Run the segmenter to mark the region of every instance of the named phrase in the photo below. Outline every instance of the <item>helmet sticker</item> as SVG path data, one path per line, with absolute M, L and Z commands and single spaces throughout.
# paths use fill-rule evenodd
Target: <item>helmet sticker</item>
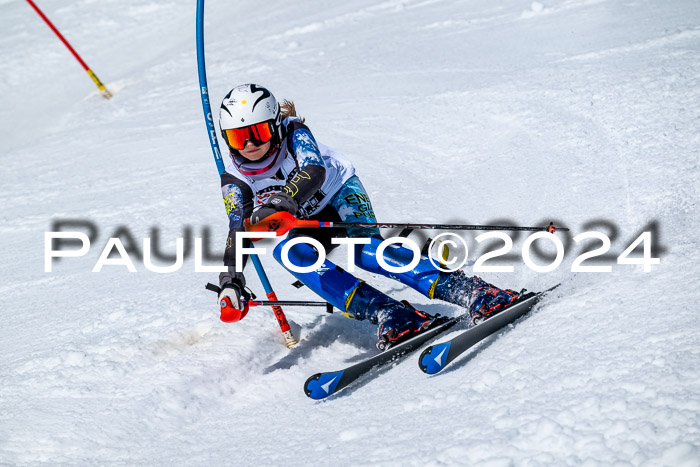
M 262 92 L 261 93 L 263 94 L 254 102 L 253 106 L 253 110 L 254 112 L 255 108 L 260 101 L 266 98 L 271 96 L 270 92 L 265 88 L 258 87 L 257 85 L 253 84 L 250 85 L 252 93 Z M 270 109 L 270 106 L 268 102 L 268 109 Z

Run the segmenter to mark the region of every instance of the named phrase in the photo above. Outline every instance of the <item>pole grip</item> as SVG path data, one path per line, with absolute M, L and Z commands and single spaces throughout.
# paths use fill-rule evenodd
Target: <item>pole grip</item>
M 244 226 L 246 231 L 251 232 L 273 232 L 278 236 L 286 235 L 291 229 L 300 228 L 317 228 L 321 226 L 321 222 L 314 220 L 303 220 L 295 218 L 291 213 L 284 211 L 279 211 L 266 217 L 262 220 L 252 225 L 249 218 L 244 220 Z M 250 239 L 256 241 L 261 239 Z

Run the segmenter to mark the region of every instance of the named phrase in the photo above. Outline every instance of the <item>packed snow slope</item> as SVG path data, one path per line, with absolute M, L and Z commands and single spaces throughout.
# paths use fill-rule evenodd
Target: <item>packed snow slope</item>
M 207 1 L 205 30 L 209 86 L 214 108 L 233 85 L 254 81 L 295 102 L 317 139 L 351 158 L 368 190 L 379 221 L 544 224 L 552 220 L 573 230 L 560 235 L 567 250 L 563 263 L 549 274 L 526 267 L 520 255 L 525 235 L 517 237 L 508 262 L 515 272 L 481 274 L 501 287 L 540 289 L 561 281 L 563 285 L 521 323 L 490 338 L 434 378 L 419 372 L 415 355 L 387 370 L 378 371 L 329 400 L 314 403 L 301 390 L 308 375 L 341 368 L 373 352 L 374 327 L 314 309 L 288 308 L 286 312 L 302 342 L 293 351 L 284 348 L 271 310 L 255 309 L 236 325 L 219 322 L 216 298 L 202 286 L 217 274 L 196 272 L 192 253 L 178 272 L 160 275 L 147 269 L 139 256 L 144 238 L 159 235 L 161 251 L 174 255 L 176 238 L 212 236 L 212 251 L 222 253 L 228 226 L 199 101 L 195 48 L 195 2 L 123 0 L 37 2 L 116 96 L 102 100 L 87 75 L 24 1 L 0 0 L 1 217 L 0 234 L 0 464 L 125 465 L 221 464 L 230 465 L 700 465 L 700 325 L 698 188 L 700 135 L 700 3 L 696 1 L 514 0 L 356 0 L 340 2 L 288 1 Z M 44 270 L 44 233 L 64 220 L 91 222 L 97 231 L 87 256 L 52 261 L 52 273 Z M 598 240 L 572 241 L 574 235 L 598 229 L 613 239 L 606 261 L 612 273 L 571 273 L 577 255 L 602 245 Z M 455 315 L 459 308 L 432 301 L 390 280 L 359 272 L 371 284 L 428 312 Z M 644 231 L 651 231 L 659 263 L 646 273 L 641 266 L 616 264 L 616 257 Z M 112 264 L 91 272 L 110 236 L 129 244 L 137 273 Z M 292 288 L 293 279 L 267 255 L 261 257 L 280 299 L 315 299 L 308 290 Z M 484 249 L 470 233 L 468 270 Z M 253 271 L 248 271 L 249 285 L 259 296 L 264 293 Z M 345 267 L 344 251 L 330 257 Z

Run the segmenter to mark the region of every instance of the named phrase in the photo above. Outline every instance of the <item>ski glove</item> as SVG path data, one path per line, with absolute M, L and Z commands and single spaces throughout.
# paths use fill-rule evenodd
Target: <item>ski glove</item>
M 297 202 L 287 193 L 283 192 L 281 193 L 277 193 L 271 196 L 265 204 L 257 208 L 252 214 L 250 220 L 251 224 L 256 224 L 262 221 L 267 217 L 280 211 L 285 211 L 294 215 L 297 213 L 298 207 Z
M 224 285 L 219 294 L 219 303 L 221 311 L 220 319 L 225 322 L 235 322 L 244 318 L 248 311 L 248 304 L 242 305 L 241 297 L 248 301 L 249 295 L 237 284 L 233 283 L 229 283 Z

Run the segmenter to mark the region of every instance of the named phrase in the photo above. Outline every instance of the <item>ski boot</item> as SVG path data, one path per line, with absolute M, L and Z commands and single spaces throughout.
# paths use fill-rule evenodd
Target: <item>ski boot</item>
M 520 294 L 510 289 L 502 290 L 490 284 L 486 284 L 485 286 L 475 289 L 472 293 L 473 300 L 469 308 L 471 325 L 476 325 L 505 309 L 516 301 Z
M 444 322 L 445 318 L 431 315 L 417 310 L 406 301 L 400 302 L 390 297 L 365 283 L 361 282 L 350 295 L 346 315 L 359 320 L 368 320 L 373 324 L 378 324 L 378 340 L 376 345 L 379 350 L 383 351 L 404 341 L 434 324 Z
M 476 276 L 468 277 L 462 270 L 446 274 L 441 274 L 436 285 L 433 297 L 442 300 L 465 307 L 469 310 L 471 324 L 475 325 L 502 311 L 516 301 L 521 294 L 509 289 L 500 289 L 495 286 L 484 281 Z
M 398 302 L 399 306 L 392 305 L 381 308 L 377 313 L 379 325 L 377 333 L 378 337 L 377 348 L 382 351 L 394 346 L 404 341 L 442 321 L 438 315 L 434 316 L 417 310 L 406 301 Z

